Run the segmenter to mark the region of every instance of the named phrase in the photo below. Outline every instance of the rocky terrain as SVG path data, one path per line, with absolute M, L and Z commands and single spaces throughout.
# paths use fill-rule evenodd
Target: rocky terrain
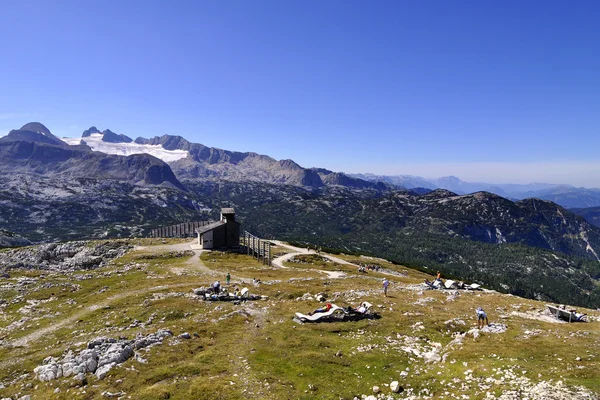
M 284 261 L 282 267 L 268 267 L 245 255 L 192 251 L 184 241 L 133 240 L 133 249 L 95 269 L 85 269 L 94 256 L 77 268 L 12 269 L 0 278 L 0 393 L 0 398 L 21 399 L 133 398 L 156 399 L 174 398 L 281 399 L 293 398 L 353 399 L 598 399 L 600 332 L 598 311 L 586 310 L 590 322 L 569 324 L 555 319 L 541 302 L 505 295 L 493 291 L 427 290 L 422 279 L 434 277 L 372 257 L 320 254 L 280 244 L 274 249 L 279 255 L 300 250 L 305 255 L 300 263 Z M 318 324 L 298 323 L 292 319 L 296 311 L 306 313 L 323 304 L 319 299 L 341 306 L 370 302 L 379 318 Z M 246 287 L 265 300 L 246 302 L 209 302 L 193 291 L 229 274 L 233 277 L 228 289 Z M 474 310 L 482 306 L 489 316 L 490 325 L 477 330 Z M 357 260 L 378 264 L 380 271 L 358 272 Z M 381 295 L 381 278 L 387 277 L 391 283 L 388 298 Z M 251 285 L 255 277 L 264 283 Z M 45 246 L 34 250 L 44 255 Z M 99 243 L 86 243 L 93 248 Z
M 0 226 L 17 233 L 32 241 L 48 241 L 73 239 L 141 236 L 154 227 L 176 223 L 183 221 L 208 219 L 207 214 L 209 210 L 193 193 L 164 187 L 153 187 L 134 185 L 122 181 L 81 178 L 70 179 L 29 175 L 0 175 L 3 184 L 0 188 Z
M 17 234 L 0 228 L 0 248 L 7 247 L 15 247 L 26 246 L 32 243 L 31 242 Z
M 97 268 L 114 259 L 122 256 L 133 247 L 126 241 L 81 242 L 53 243 L 12 250 L 3 253 L 0 257 L 0 272 L 5 273 L 13 269 L 26 270 L 40 270 L 56 272 L 72 272 Z
M 234 152 L 216 148 L 207 147 L 201 144 L 190 142 L 179 136 L 164 135 L 150 139 L 138 138 L 134 141 L 140 144 L 161 145 L 168 150 L 185 150 L 189 152 L 188 157 L 170 163 L 171 168 L 180 179 L 196 181 L 201 180 L 244 182 L 248 181 L 290 185 L 316 188 L 328 185 L 339 185 L 358 188 L 375 188 L 384 186 L 340 173 L 336 173 L 324 169 L 304 168 L 291 160 L 276 160 L 268 156 L 250 152 Z

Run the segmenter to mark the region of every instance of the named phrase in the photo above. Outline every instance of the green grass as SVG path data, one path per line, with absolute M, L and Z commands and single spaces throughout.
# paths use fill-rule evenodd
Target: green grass
M 455 300 L 448 300 L 448 292 L 412 290 L 410 286 L 422 282 L 428 275 L 380 260 L 375 261 L 384 268 L 401 272 L 401 277 L 373 272 L 358 274 L 356 267 L 324 262 L 317 257 L 306 257 L 306 263 L 287 263 L 288 269 L 271 268 L 246 255 L 207 251 L 200 257 L 165 257 L 165 243 L 140 241 L 145 248 L 130 253 L 103 268 L 73 275 L 93 274 L 94 279 L 76 280 L 69 276 L 50 274 L 22 292 L 26 300 L 45 300 L 54 294 L 57 300 L 41 304 L 22 330 L 0 331 L 6 342 L 22 338 L 63 319 L 77 317 L 67 325 L 47 333 L 22 348 L 0 347 L 0 379 L 7 387 L 0 390 L 0 398 L 18 393 L 31 394 L 33 398 L 90 399 L 100 398 L 103 391 L 123 391 L 134 399 L 352 399 L 354 395 L 369 394 L 375 384 L 388 394 L 387 384 L 397 379 L 406 390 L 421 396 L 431 393 L 437 398 L 450 398 L 445 392 L 483 399 L 485 392 L 465 380 L 465 372 L 471 369 L 474 379 L 495 377 L 497 369 L 504 370 L 512 366 L 517 373 L 535 382 L 554 379 L 600 391 L 600 331 L 596 322 L 585 324 L 556 324 L 510 314 L 513 310 L 534 313 L 544 308 L 544 303 L 491 292 L 462 292 Z M 47 356 L 60 356 L 66 349 L 81 349 L 86 342 L 97 336 L 134 338 L 136 334 L 154 332 L 161 327 L 171 329 L 175 336 L 187 331 L 194 336 L 189 340 L 172 338 L 142 354 L 148 364 L 130 360 L 114 369 L 101 381 L 90 375 L 84 393 L 64 378 L 44 384 L 34 380 L 32 370 Z M 308 312 L 320 305 L 316 300 L 298 301 L 302 294 L 323 292 L 339 306 L 369 301 L 381 315 L 381 319 L 317 324 L 297 324 L 291 319 L 295 312 Z M 487 311 L 491 321 L 508 324 L 508 331 L 502 334 L 482 334 L 477 340 L 467 337 L 461 346 L 446 350 L 446 362 L 429 364 L 402 349 L 404 337 L 411 337 L 424 347 L 437 343 L 444 348 L 453 340 L 453 334 L 475 327 L 474 310 L 479 305 Z M 223 282 L 228 271 L 232 276 L 232 283 L 248 286 L 252 293 L 266 295 L 270 299 L 236 305 L 224 302 L 205 302 L 190 295 L 193 288 L 208 285 L 218 278 Z M 23 316 L 19 310 L 27 303 L 22 302 L 2 308 L 0 329 Z M 340 270 L 346 273 L 346 279 L 330 279 L 317 270 Z M 391 280 L 390 297 L 382 297 L 380 285 L 383 275 Z M 492 383 L 487 391 L 498 394 L 510 387 L 506 384 Z M 145 327 L 129 327 L 134 320 L 145 322 L 153 315 L 153 323 Z M 36 272 L 12 271 L 11 276 L 40 277 Z M 444 322 L 458 317 L 467 324 L 450 326 Z M 1 291 L 3 299 L 15 297 L 17 291 Z M 258 287 L 248 285 L 253 277 L 265 282 Z M 39 283 L 54 283 L 62 286 L 41 289 Z M 73 293 L 68 289 L 71 283 L 82 286 Z M 434 299 L 421 305 L 414 303 L 425 298 Z M 125 272 L 116 272 L 133 263 L 134 267 Z M 525 332 L 534 330 L 540 334 L 528 337 Z M 66 306 L 67 299 L 73 299 L 77 304 Z M 339 255 L 355 262 L 358 257 Z M 103 306 L 91 311 L 88 307 L 99 304 Z M 47 317 L 58 311 L 62 314 L 57 317 Z M 408 376 L 402 377 L 400 373 L 408 369 Z M 30 382 L 33 388 L 20 388 Z

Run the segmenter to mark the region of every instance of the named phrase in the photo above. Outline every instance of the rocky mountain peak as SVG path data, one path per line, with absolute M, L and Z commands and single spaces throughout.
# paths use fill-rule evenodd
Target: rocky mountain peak
M 39 133 L 45 136 L 47 136 L 54 137 L 48 128 L 42 124 L 38 122 L 31 122 L 24 125 L 19 129 L 22 131 L 27 131 Z
M 94 126 L 91 126 L 90 129 L 86 129 L 81 135 L 81 137 L 87 137 L 91 136 L 95 133 L 102 133 L 99 129 Z
M 66 146 L 66 144 L 51 133 L 49 129 L 39 122 L 32 122 L 24 125 L 22 128 L 15 130 L 11 130 L 7 136 L 0 138 L 0 142 L 8 143 L 23 142 L 30 142 L 51 144 L 57 146 Z
M 286 160 L 282 160 L 278 161 L 279 166 L 284 169 L 295 170 L 299 170 L 303 168 L 291 159 L 284 159 Z
M 91 127 L 83 132 L 82 137 L 88 137 L 92 135 L 93 134 L 97 134 L 102 133 L 94 126 Z
M 127 136 L 123 134 L 118 134 L 108 129 L 107 129 L 102 132 L 103 136 L 101 140 L 105 142 L 116 143 L 131 143 L 133 140 Z

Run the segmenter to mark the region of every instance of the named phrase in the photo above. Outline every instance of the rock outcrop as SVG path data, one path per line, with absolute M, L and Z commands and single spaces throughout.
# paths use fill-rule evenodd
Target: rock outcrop
M 47 357 L 42 364 L 34 369 L 35 377 L 43 382 L 61 378 L 73 377 L 79 381 L 85 381 L 85 375 L 90 373 L 95 374 L 98 379 L 104 379 L 109 371 L 116 366 L 123 363 L 135 355 L 135 351 L 162 343 L 164 339 L 174 335 L 170 330 L 160 329 L 155 333 L 147 335 L 139 335 L 133 340 L 129 340 L 101 337 L 94 339 L 88 343 L 87 348 L 76 353 L 70 350 L 63 358 L 53 357 Z
M 39 246 L 10 250 L 0 258 L 0 271 L 15 269 L 32 269 L 62 272 L 71 272 L 79 270 L 92 269 L 99 267 L 108 261 L 122 256 L 133 247 L 127 241 L 108 241 L 96 243 L 92 242 L 79 241 L 75 242 L 43 244 Z

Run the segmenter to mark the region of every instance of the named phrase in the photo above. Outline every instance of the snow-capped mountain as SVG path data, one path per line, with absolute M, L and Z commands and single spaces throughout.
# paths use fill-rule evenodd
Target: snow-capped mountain
M 351 177 L 342 173 L 336 173 L 323 169 L 305 168 L 290 160 L 276 160 L 268 156 L 250 152 L 236 152 L 210 147 L 197 143 L 192 143 L 180 136 L 166 135 L 149 139 L 139 137 L 134 141 L 122 134 L 117 134 L 109 130 L 101 131 L 94 126 L 83 132 L 82 138 L 63 138 L 64 142 L 72 146 L 85 144 L 95 151 L 107 154 L 124 156 L 138 154 L 148 154 L 158 158 L 167 163 L 179 179 L 190 181 L 206 180 L 243 182 L 250 181 L 308 187 L 341 186 L 357 188 L 365 188 L 386 189 L 385 185 Z
M 107 132 L 113 133 L 108 130 L 103 133 L 93 133 L 88 136 L 81 138 L 64 138 L 61 140 L 70 145 L 74 145 L 87 144 L 92 150 L 108 154 L 126 156 L 137 154 L 148 154 L 160 159 L 168 163 L 176 161 L 187 157 L 190 154 L 184 150 L 167 150 L 161 145 L 140 144 L 133 142 L 120 142 L 106 141 Z
M 79 142 L 69 145 L 55 136 L 42 124 L 35 122 L 24 125 L 19 129 L 10 131 L 7 136 L 0 138 L 0 174 L 8 174 L 12 176 L 20 174 L 69 178 L 80 177 L 117 180 L 139 185 L 164 185 L 177 188 L 183 188 L 168 165 L 163 161 L 148 154 L 134 154 L 123 156 L 92 151 L 90 147 Z

